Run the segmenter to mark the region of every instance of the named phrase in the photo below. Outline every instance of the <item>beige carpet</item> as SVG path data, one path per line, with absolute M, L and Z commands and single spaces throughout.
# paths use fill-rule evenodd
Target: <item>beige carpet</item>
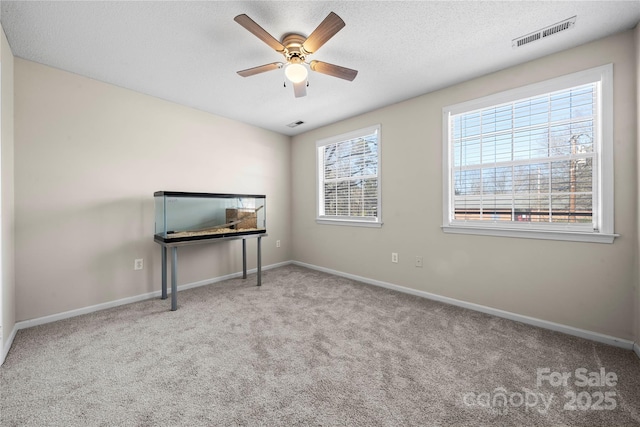
M 477 425 L 614 426 L 640 425 L 640 361 L 632 352 L 294 266 L 288 266 L 263 272 L 263 287 L 256 288 L 254 275 L 245 281 L 236 279 L 179 293 L 179 311 L 170 312 L 168 301 L 150 300 L 20 331 L 0 373 L 0 425 L 5 426 L 218 426 L 230 425 L 337 426 L 473 426 Z M 600 373 L 604 368 L 606 383 L 582 385 L 581 375 Z M 569 373 L 566 386 L 549 383 Z M 536 384 L 539 369 L 546 373 L 540 385 Z

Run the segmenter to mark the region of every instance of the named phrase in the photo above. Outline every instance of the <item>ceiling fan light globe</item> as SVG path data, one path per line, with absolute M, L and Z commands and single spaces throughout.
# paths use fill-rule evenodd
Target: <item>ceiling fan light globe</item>
M 301 64 L 288 64 L 285 69 L 285 76 L 293 83 L 298 83 L 303 81 L 308 77 L 308 72 L 305 66 Z

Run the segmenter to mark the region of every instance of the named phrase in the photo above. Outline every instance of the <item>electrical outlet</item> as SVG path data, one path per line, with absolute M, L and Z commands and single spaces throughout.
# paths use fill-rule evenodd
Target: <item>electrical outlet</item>
M 423 257 L 421 256 L 416 256 L 415 259 L 415 266 L 420 268 L 423 267 Z
M 398 253 L 392 253 L 391 258 L 391 262 L 394 263 L 398 263 Z
M 276 242 L 276 247 L 279 248 L 281 247 L 281 242 L 282 241 L 278 240 Z
M 143 259 L 135 259 L 134 264 L 134 270 L 142 270 L 144 265 L 143 263 Z

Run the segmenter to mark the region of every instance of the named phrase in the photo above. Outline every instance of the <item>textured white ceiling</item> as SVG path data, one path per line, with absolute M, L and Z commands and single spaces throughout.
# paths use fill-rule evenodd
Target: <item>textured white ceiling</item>
M 501 69 L 575 46 L 634 27 L 640 20 L 640 0 L 628 1 L 511 1 L 505 2 L 483 1 L 306 1 L 288 2 L 254 1 L 203 2 L 127 1 L 2 1 L 0 18 L 12 49 L 16 56 L 288 135 L 292 135 Z M 238 77 L 236 71 L 272 62 L 281 61 L 282 57 L 234 21 L 236 15 L 245 13 L 278 39 L 290 31 L 309 35 L 331 10 L 336 12 L 347 25 L 310 58 L 360 70 L 358 76 L 351 82 L 311 72 L 307 97 L 294 99 L 292 87 L 283 88 L 284 70 L 277 70 L 247 78 Z M 577 19 L 575 28 L 518 49 L 512 49 L 511 40 L 575 15 Z M 306 123 L 292 130 L 285 125 L 299 120 Z

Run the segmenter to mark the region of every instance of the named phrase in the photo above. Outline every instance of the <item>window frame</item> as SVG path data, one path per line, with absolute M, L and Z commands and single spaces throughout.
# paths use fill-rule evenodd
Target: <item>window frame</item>
M 378 124 L 316 141 L 316 223 L 320 224 L 331 225 L 369 227 L 381 227 L 383 223 L 382 218 L 381 164 L 381 125 Z M 325 146 L 366 136 L 377 133 L 377 178 L 378 182 L 377 189 L 377 217 L 369 217 L 335 216 L 321 214 L 321 210 L 324 205 L 324 157 L 322 154 Z
M 613 125 L 613 64 L 608 64 L 540 82 L 452 105 L 443 108 L 443 217 L 442 230 L 447 233 L 556 240 L 603 243 L 612 243 L 618 235 L 614 233 L 614 212 Z M 453 220 L 453 159 L 451 131 L 451 116 L 469 112 L 571 88 L 590 83 L 596 83 L 598 89 L 596 139 L 594 146 L 594 166 L 597 176 L 597 186 L 593 189 L 594 197 L 598 202 L 598 208 L 592 212 L 598 229 L 591 231 L 576 231 L 558 224 L 548 228 L 541 224 L 520 224 L 516 227 L 511 223 Z

